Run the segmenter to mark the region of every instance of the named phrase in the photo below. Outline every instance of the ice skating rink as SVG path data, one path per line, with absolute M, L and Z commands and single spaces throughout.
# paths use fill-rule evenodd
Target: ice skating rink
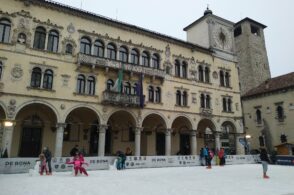
M 268 173 L 271 179 L 262 179 L 262 168 L 260 164 L 250 164 L 248 165 L 228 165 L 223 167 L 213 166 L 210 171 L 202 167 L 163 168 L 141 169 L 129 169 L 121 171 L 111 170 L 89 171 L 89 177 L 83 176 L 74 177 L 70 172 L 55 173 L 51 176 L 41 176 L 25 174 L 0 174 L 0 195 L 91 195 L 173 195 L 294 195 L 294 167 L 286 166 L 270 165 Z

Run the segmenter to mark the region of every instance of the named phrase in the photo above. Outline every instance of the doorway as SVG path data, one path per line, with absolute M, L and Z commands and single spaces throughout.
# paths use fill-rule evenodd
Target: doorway
M 42 129 L 40 128 L 28 127 L 24 127 L 23 130 L 21 142 L 20 153 L 19 157 L 38 157 L 41 151 L 41 135 Z
M 165 133 L 161 132 L 157 132 L 156 135 L 156 154 L 159 155 L 165 155 Z

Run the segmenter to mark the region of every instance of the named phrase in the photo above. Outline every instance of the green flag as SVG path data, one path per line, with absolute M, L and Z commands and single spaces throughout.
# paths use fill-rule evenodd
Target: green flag
M 113 91 L 120 93 L 122 92 L 122 88 L 123 76 L 124 65 L 123 62 L 121 68 L 118 73 L 118 78 L 116 80 L 114 86 L 110 89 Z

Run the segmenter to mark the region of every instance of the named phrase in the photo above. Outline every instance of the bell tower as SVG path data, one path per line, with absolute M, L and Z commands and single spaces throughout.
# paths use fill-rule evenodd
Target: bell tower
M 234 25 L 234 30 L 235 48 L 238 60 L 239 74 L 240 83 L 241 89 L 241 96 L 247 92 L 251 89 L 259 85 L 266 80 L 271 78 L 270 70 L 269 65 L 266 48 L 263 29 L 267 28 L 266 26 L 249 18 L 245 18 Z

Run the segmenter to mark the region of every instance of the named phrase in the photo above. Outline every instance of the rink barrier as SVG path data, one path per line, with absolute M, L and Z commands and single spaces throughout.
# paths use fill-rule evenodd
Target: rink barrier
M 189 155 L 185 156 L 127 156 L 126 163 L 126 169 L 141 168 L 149 168 L 172 167 L 176 167 L 197 166 L 201 165 L 200 160 L 198 155 Z M 36 158 L 2 158 L 0 161 L 0 174 L 17 173 L 28 173 L 30 169 L 33 169 L 38 159 Z M 85 157 L 85 161 L 89 164 L 88 166 L 84 165 L 87 170 L 108 170 L 111 164 L 112 166 L 116 157 L 114 156 L 109 157 Z M 226 155 L 226 164 L 249 164 L 258 163 L 259 159 L 258 155 Z M 55 158 L 52 158 L 51 165 L 53 171 L 57 172 L 68 171 L 72 171 L 73 164 L 72 166 L 65 163 L 73 158 L 70 157 L 59 157 Z M 212 161 L 213 166 L 216 162 L 216 158 L 215 157 Z
M 294 157 L 293 155 L 291 156 L 285 155 L 281 156 L 283 155 L 277 155 L 276 158 L 276 164 L 281 165 L 285 165 L 294 166 Z

